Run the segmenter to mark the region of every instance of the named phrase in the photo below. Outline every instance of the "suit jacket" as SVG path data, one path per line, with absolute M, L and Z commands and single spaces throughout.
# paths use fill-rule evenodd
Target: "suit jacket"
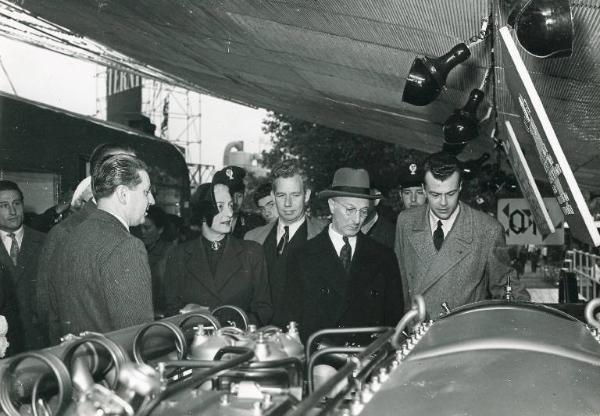
M 193 303 L 212 308 L 227 304 L 238 306 L 248 313 L 251 319 L 261 325 L 269 323 L 273 315 L 267 269 L 262 248 L 254 242 L 240 240 L 229 235 L 214 277 L 211 272 L 201 237 L 176 246 L 167 254 L 165 277 L 165 298 L 167 315 L 173 315 L 186 304 Z
M 73 213 L 53 227 L 46 236 L 46 238 L 41 250 L 38 264 L 35 295 L 36 303 L 36 312 L 37 320 L 42 323 L 42 327 L 48 328 L 49 306 L 49 282 L 55 273 L 54 269 L 56 265 L 55 249 L 62 246 L 67 240 L 72 231 L 87 218 L 92 212 L 96 211 L 96 204 L 89 200 L 81 209 Z M 47 329 L 46 338 L 51 330 Z
M 475 210 L 461 202 L 459 213 L 439 252 L 435 249 L 428 217 L 429 213 L 427 205 L 406 210 L 399 214 L 397 223 L 395 249 L 401 272 L 406 275 L 411 297 L 417 294 L 423 295 L 429 315 L 434 319 L 442 312 L 441 303 L 446 302 L 450 308 L 490 298 L 501 298 L 509 275 L 515 297 L 519 300 L 529 300 L 529 295 L 517 278 L 516 272 L 511 268 L 504 236 L 504 230 L 499 222 L 485 213 Z
M 273 325 L 284 327 L 287 323 L 284 319 L 284 311 L 287 301 L 284 293 L 287 277 L 287 263 L 291 253 L 319 234 L 327 225 L 326 221 L 316 218 L 306 217 L 306 219 L 290 240 L 282 255 L 278 255 L 276 238 L 278 220 L 257 228 L 246 233 L 245 239 L 255 241 L 262 244 L 266 259 L 271 289 L 271 293 L 274 309 Z
M 35 311 L 35 299 L 38 263 L 39 256 L 45 239 L 45 234 L 24 225 L 23 240 L 19 252 L 17 260 L 17 266 L 14 265 L 11 258 L 3 244 L 0 250 L 0 261 L 5 267 L 12 280 L 14 286 L 19 308 L 21 319 L 23 325 L 25 345 L 24 346 L 26 350 L 37 349 L 45 347 L 47 343 L 45 325 L 38 320 Z
M 151 286 L 151 275 L 145 247 L 141 240 L 131 235 L 126 227 L 113 215 L 97 208 L 74 229 L 63 244 L 55 249 L 55 273 L 49 283 L 51 334 L 51 341 L 55 340 L 66 332 L 78 333 L 85 330 L 89 331 L 106 332 L 152 321 L 153 317 Z
M 286 320 L 298 321 L 301 335 L 304 342 L 314 332 L 323 328 L 395 325 L 402 315 L 404 306 L 398 264 L 392 250 L 359 233 L 349 273 L 346 273 L 331 241 L 326 228 L 316 237 L 291 254 L 288 267 L 288 276 L 285 294 L 287 301 Z
M 244 239 L 258 242 L 259 244 L 263 245 L 267 237 L 271 231 L 278 223 L 278 221 L 274 221 L 263 226 L 255 228 L 249 231 L 245 234 Z M 327 221 L 312 217 L 306 217 L 307 229 L 307 241 L 317 236 L 323 229 L 328 223 Z
M 236 220 L 234 228 L 231 233 L 232 236 L 237 238 L 242 239 L 247 232 L 257 227 L 264 225 L 265 221 L 260 215 L 248 212 L 240 211 Z

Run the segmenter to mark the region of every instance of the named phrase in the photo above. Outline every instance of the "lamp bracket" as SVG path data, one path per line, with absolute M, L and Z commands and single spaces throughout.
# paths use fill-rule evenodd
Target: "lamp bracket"
M 490 26 L 491 16 L 481 18 L 481 26 L 480 30 L 478 34 L 469 38 L 468 46 L 470 47 L 485 40 L 489 36 L 490 32 Z

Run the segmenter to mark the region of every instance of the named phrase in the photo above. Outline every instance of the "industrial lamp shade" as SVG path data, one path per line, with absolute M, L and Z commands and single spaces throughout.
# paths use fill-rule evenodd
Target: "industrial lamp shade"
M 473 89 L 470 94 L 467 102 L 464 107 L 455 110 L 446 120 L 443 126 L 444 141 L 448 144 L 453 145 L 464 145 L 478 136 L 479 132 L 478 126 L 479 122 L 476 116 L 477 109 L 484 97 L 484 92 L 478 89 Z
M 418 106 L 423 106 L 429 104 L 437 98 L 445 84 L 448 73 L 459 64 L 464 61 L 470 56 L 470 52 L 466 44 L 462 43 L 452 48 L 449 52 L 437 58 L 422 57 L 414 60 L 407 78 L 403 94 L 402 100 L 410 104 Z
M 528 0 L 521 2 L 520 6 L 515 8 L 509 16 L 508 23 L 515 29 L 518 41 L 525 50 L 532 55 L 542 58 L 555 57 L 566 57 L 571 55 L 573 47 L 574 30 L 571 9 L 569 0 Z

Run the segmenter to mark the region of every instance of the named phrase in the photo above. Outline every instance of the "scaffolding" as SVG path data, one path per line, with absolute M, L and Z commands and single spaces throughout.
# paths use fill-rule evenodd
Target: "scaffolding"
M 200 163 L 201 135 L 201 94 L 181 87 L 175 86 L 153 79 L 142 78 L 142 90 L 141 115 L 149 118 L 150 122 L 156 126 L 155 135 L 176 145 L 184 150 L 189 172 L 190 185 L 193 189 L 210 178 L 216 167 L 212 165 L 204 165 Z M 106 120 L 107 93 L 106 89 L 107 81 L 107 68 L 99 65 L 96 74 L 96 117 Z

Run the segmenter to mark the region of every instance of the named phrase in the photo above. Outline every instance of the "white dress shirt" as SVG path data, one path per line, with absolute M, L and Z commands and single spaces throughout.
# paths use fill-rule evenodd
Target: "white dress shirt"
M 14 233 L 20 249 L 22 246 L 23 239 L 24 235 L 24 228 L 22 225 L 19 229 L 13 232 L 8 232 L 1 230 L 0 231 L 0 236 L 7 253 L 10 253 L 10 251 L 12 244 L 12 239 L 7 235 L 10 233 Z
M 300 227 L 305 221 L 306 218 L 305 215 L 298 220 L 291 224 L 287 225 L 289 228 L 289 240 L 287 241 L 291 241 L 294 235 Z M 281 239 L 285 232 L 284 227 L 285 225 L 280 221 L 278 221 L 277 229 L 276 242 L 278 243 Z
M 429 208 L 429 218 L 432 237 L 434 232 L 437 228 L 438 221 L 442 221 L 442 228 L 444 235 L 444 240 L 452 228 L 455 221 L 459 213 L 460 209 L 460 203 L 455 210 L 448 219 L 444 220 L 438 218 Z
M 331 223 L 328 230 L 329 236 L 333 244 L 337 254 L 339 257 L 342 247 L 344 246 L 343 235 L 339 234 L 333 228 Z M 352 237 L 348 237 L 349 243 L 351 247 L 351 260 L 353 257 L 355 252 L 357 237 L 353 235 Z

